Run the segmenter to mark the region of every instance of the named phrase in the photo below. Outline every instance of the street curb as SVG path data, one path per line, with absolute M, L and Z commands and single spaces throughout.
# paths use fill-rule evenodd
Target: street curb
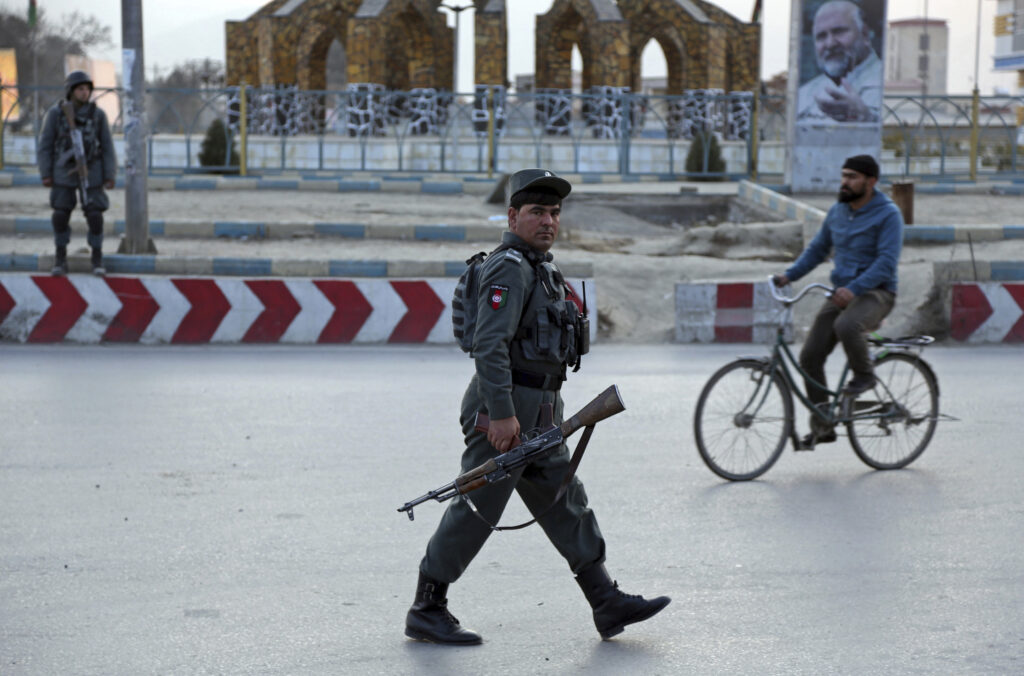
M 148 221 L 150 237 L 187 238 L 221 237 L 232 239 L 289 239 L 297 237 L 335 237 L 353 239 L 415 240 L 422 241 L 490 241 L 498 239 L 507 226 L 506 221 L 476 225 L 424 224 L 403 225 L 359 223 L 295 222 L 219 221 L 180 219 L 169 220 L 156 219 Z M 49 218 L 23 216 L 2 216 L 0 220 L 0 234 L 52 235 L 52 226 Z M 118 236 L 127 232 L 124 218 L 105 222 L 104 234 Z
M 428 277 L 457 278 L 466 268 L 465 260 L 445 261 L 362 259 L 279 259 L 261 258 L 104 254 L 103 263 L 109 274 L 254 276 L 265 277 L 360 277 L 375 278 Z M 50 273 L 54 258 L 52 254 L 12 254 L 0 255 L 0 272 Z M 559 269 L 568 277 L 593 278 L 593 264 L 589 262 L 568 262 L 559 264 Z M 89 256 L 84 254 L 68 255 L 69 270 L 73 273 L 91 271 Z
M 147 176 L 147 190 L 271 190 L 337 192 L 404 192 L 447 195 L 460 194 L 491 194 L 503 176 L 500 172 L 490 177 L 485 173 L 461 174 L 404 172 L 314 171 L 293 171 L 246 176 L 187 173 L 154 173 Z M 685 175 L 660 174 L 629 175 L 598 173 L 568 173 L 560 175 L 573 184 L 603 184 L 673 182 L 685 180 Z M 40 186 L 38 171 L 33 167 L 16 166 L 0 169 L 0 187 Z M 119 173 L 115 188 L 124 188 L 124 176 Z
M 390 343 L 454 344 L 451 300 L 458 280 L 426 276 L 407 279 L 322 279 L 300 278 L 248 279 L 230 276 L 177 277 L 173 276 L 109 276 L 101 278 L 88 274 L 70 274 L 65 276 L 0 274 L 0 341 L 28 343 L 122 343 L 157 344 L 269 343 L 288 344 Z M 578 293 L 588 285 L 591 340 L 597 340 L 596 296 L 593 278 L 579 279 L 566 275 L 566 283 Z
M 1024 238 L 1024 225 L 978 224 L 950 225 L 913 225 L 904 227 L 904 244 L 938 244 L 974 241 L 999 241 Z M 789 220 L 795 220 L 803 224 L 805 241 L 814 235 L 820 227 L 826 215 L 824 211 L 777 192 L 770 188 L 747 181 L 741 181 L 738 188 L 738 196 L 763 206 L 780 216 Z

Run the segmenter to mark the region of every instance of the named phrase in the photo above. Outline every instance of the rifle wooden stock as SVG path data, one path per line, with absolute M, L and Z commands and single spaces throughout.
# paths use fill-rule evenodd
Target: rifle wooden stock
M 486 475 L 496 470 L 498 466 L 493 458 L 476 467 L 468 471 L 456 478 L 455 483 L 458 490 L 462 493 L 471 491 L 486 485 Z
M 563 439 L 567 438 L 581 427 L 589 426 L 623 411 L 625 407 L 616 385 L 612 385 L 599 395 L 576 414 L 562 424 L 559 429 Z M 487 484 L 486 475 L 498 469 L 498 465 L 493 458 L 468 471 L 456 478 L 455 484 L 460 493 L 470 492 Z M 488 415 L 478 412 L 476 420 L 476 429 L 483 432 L 487 431 L 489 424 Z M 518 438 L 514 447 L 519 445 L 520 440 Z
M 594 424 L 623 411 L 625 407 L 616 385 L 612 385 L 594 399 L 576 414 L 561 424 L 562 436 L 567 438 L 580 428 Z
M 73 155 L 75 163 L 75 172 L 78 178 L 78 186 L 81 204 L 84 209 L 87 204 L 88 192 L 88 165 L 81 131 L 77 127 L 73 103 L 69 99 L 61 103 L 61 108 L 67 120 L 70 130 Z

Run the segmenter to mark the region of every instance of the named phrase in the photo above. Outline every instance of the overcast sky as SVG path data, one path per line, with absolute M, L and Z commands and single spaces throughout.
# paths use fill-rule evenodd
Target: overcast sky
M 143 0 L 145 63 L 150 74 L 154 65 L 164 70 L 187 59 L 212 58 L 223 61 L 225 56 L 225 20 L 244 20 L 265 4 L 265 0 Z M 981 30 L 980 87 L 983 94 L 991 94 L 997 85 L 1012 92 L 1017 90 L 1015 73 L 995 73 L 991 69 L 994 40 L 992 29 L 996 4 L 995 0 L 889 0 L 889 20 L 922 17 L 927 6 L 928 18 L 945 19 L 949 22 L 950 52 L 948 68 L 950 93 L 968 93 L 973 87 L 974 61 L 978 3 L 982 9 Z M 505 0 L 509 13 L 509 79 L 534 70 L 534 32 L 535 15 L 548 12 L 554 0 Z M 787 69 L 790 0 L 763 0 L 764 41 L 761 73 L 766 77 Z M 120 0 L 36 0 L 53 18 L 75 10 L 92 13 L 112 27 L 115 47 L 91 56 L 114 60 L 120 69 L 121 51 Z M 460 48 L 459 91 L 468 91 L 472 83 L 472 11 L 462 12 Z M 665 75 L 664 56 L 652 42 L 645 51 L 643 70 L 645 76 Z M 745 21 L 750 21 L 754 0 L 712 0 L 715 4 Z M 22 13 L 27 11 L 28 0 L 0 0 L 0 6 Z M 470 0 L 446 0 L 445 4 L 470 5 Z

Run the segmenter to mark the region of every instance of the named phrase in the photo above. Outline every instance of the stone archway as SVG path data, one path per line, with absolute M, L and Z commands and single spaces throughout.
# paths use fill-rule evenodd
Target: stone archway
M 629 78 L 628 25 L 613 0 L 556 0 L 550 11 L 536 18 L 536 66 L 535 85 L 538 90 L 545 89 L 570 90 L 572 85 L 571 50 L 574 44 L 578 46 L 583 61 L 582 90 L 587 91 L 596 86 L 622 87 L 627 85 Z
M 309 23 L 298 42 L 296 49 L 297 84 L 300 89 L 313 90 L 326 90 L 327 56 L 332 44 L 337 40 L 340 44 L 342 49 L 345 49 L 346 33 L 343 27 L 324 22 Z

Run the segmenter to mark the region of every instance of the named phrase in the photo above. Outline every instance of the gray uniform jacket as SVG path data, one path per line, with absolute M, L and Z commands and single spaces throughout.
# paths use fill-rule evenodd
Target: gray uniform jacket
M 41 178 L 52 177 L 55 187 L 78 187 L 69 126 L 62 110 L 58 104 L 48 110 L 39 140 L 37 155 L 37 162 Z M 90 101 L 76 109 L 76 124 L 82 132 L 89 172 L 89 188 L 98 188 L 106 181 L 116 179 L 116 155 L 106 114 Z
M 480 400 L 492 419 L 502 419 L 517 414 L 513 399 L 513 368 L 560 382 L 565 371 L 565 363 L 574 359 L 576 347 L 571 322 L 577 311 L 565 297 L 565 290 L 550 254 L 543 254 L 530 249 L 523 240 L 510 231 L 503 234 L 503 243 L 517 248 L 501 251 L 485 260 L 480 277 L 476 328 L 472 352 L 476 367 L 475 387 Z M 521 420 L 521 425 L 533 422 Z

